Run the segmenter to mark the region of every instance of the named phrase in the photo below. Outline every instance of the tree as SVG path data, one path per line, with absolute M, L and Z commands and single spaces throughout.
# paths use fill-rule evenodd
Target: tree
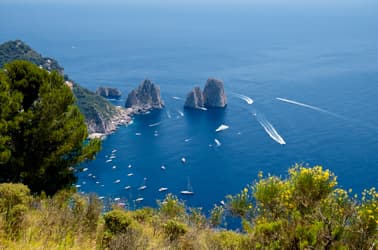
M 26 61 L 14 61 L 4 66 L 0 73 L 0 182 L 21 182 L 29 186 L 32 192 L 39 192 L 43 191 L 49 194 L 53 194 L 60 189 L 71 185 L 77 180 L 73 172 L 73 167 L 79 163 L 93 158 L 100 147 L 100 142 L 96 140 L 86 141 L 87 135 L 87 129 L 82 115 L 75 104 L 75 99 L 69 87 L 65 85 L 63 78 L 59 73 L 46 71 Z

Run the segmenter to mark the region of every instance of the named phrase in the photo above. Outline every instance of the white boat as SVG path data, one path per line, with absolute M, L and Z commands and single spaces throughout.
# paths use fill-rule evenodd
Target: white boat
M 115 150 L 114 148 L 112 151 L 113 154 L 117 152 L 116 148 Z
M 74 186 L 77 188 L 80 188 L 82 186 L 78 184 Z
M 181 194 L 184 195 L 194 195 L 194 193 L 190 184 L 190 181 L 188 176 L 188 178 L 187 189 L 185 190 L 180 191 Z
M 109 158 L 109 159 L 113 159 L 117 157 L 115 155 L 111 155 Z
M 182 195 L 194 195 L 194 192 L 188 190 L 184 190 L 180 192 Z
M 100 182 L 98 181 L 94 182 L 97 184 L 100 184 Z
M 129 169 L 133 167 L 132 166 L 130 163 L 128 166 Z
M 133 173 L 130 173 L 126 176 L 130 176 L 129 177 L 133 176 Z
M 168 190 L 168 188 L 166 187 L 162 187 L 157 190 L 160 192 L 164 192 Z
M 90 177 L 94 174 L 90 173 L 89 172 L 88 177 Z
M 113 182 L 117 184 L 121 182 L 121 180 L 119 179 L 118 179 Z
M 138 198 L 134 201 L 139 202 L 140 202 L 144 200 L 145 199 L 141 197 L 139 198 Z
M 138 132 L 134 134 L 137 136 L 139 136 L 143 134 Z
M 142 191 L 140 190 L 145 190 L 147 188 L 146 183 L 147 178 L 145 177 L 143 181 L 143 184 L 137 189 L 139 190 Z
M 131 188 L 131 186 L 126 186 L 125 188 L 126 190 L 130 190 Z
M 118 197 L 113 199 L 116 201 L 119 201 L 121 199 Z
M 112 165 L 112 169 L 116 169 L 116 168 L 115 164 L 113 167 Z
M 220 145 L 221 147 L 221 143 L 218 139 L 214 139 L 214 142 L 217 144 L 215 145 L 219 147 Z
M 181 160 L 182 163 L 186 163 L 186 161 L 187 161 L 185 157 L 182 157 Z
M 88 170 L 88 168 L 85 168 L 81 171 L 84 172 Z
M 222 124 L 214 131 L 219 132 L 225 130 L 229 128 L 230 127 L 224 124 Z
M 100 197 L 97 198 L 101 200 L 105 198 L 104 196 L 100 196 Z
M 163 164 L 161 167 L 162 170 L 166 170 L 166 168 Z
M 110 160 L 106 160 L 106 163 L 112 162 L 112 159 L 108 159 Z

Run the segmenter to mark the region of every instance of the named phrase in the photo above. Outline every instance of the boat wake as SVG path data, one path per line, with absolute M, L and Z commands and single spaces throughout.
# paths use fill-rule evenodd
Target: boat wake
M 233 93 L 235 96 L 243 100 L 248 104 L 250 105 L 253 104 L 254 100 L 253 102 L 253 99 L 247 96 L 241 94 L 235 93 Z
M 307 108 L 320 112 L 328 114 L 338 118 L 346 120 L 346 118 L 342 116 L 324 109 L 318 107 L 303 103 L 292 100 L 287 99 L 278 97 L 276 99 L 280 101 L 288 103 L 299 106 Z
M 181 97 L 173 96 L 172 95 L 172 99 L 178 100 L 182 100 L 182 98 Z
M 271 123 L 264 118 L 258 117 L 260 116 L 255 116 L 257 120 L 264 129 L 269 136 L 278 143 L 282 145 L 286 144 L 285 140 L 282 138 L 276 130 Z
M 167 110 L 166 113 L 168 118 L 170 119 L 171 118 L 171 114 L 169 110 Z
M 152 127 L 153 127 L 157 126 L 161 124 L 161 122 L 157 122 L 157 123 L 150 124 L 147 126 Z
M 178 110 L 177 111 L 182 118 L 184 115 L 184 113 L 182 111 Z

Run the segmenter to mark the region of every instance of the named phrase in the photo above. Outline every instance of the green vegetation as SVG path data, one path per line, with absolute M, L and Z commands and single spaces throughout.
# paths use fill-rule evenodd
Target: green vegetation
M 78 105 L 80 112 L 84 115 L 87 126 L 90 133 L 97 132 L 102 133 L 109 132 L 103 124 L 111 124 L 112 117 L 119 115 L 119 110 L 104 98 L 89 90 L 84 88 L 70 80 L 68 76 L 64 76 L 65 79 L 73 83 L 73 91 L 76 98 L 76 104 Z M 63 75 L 63 67 L 60 66 L 57 61 L 51 58 L 43 57 L 29 46 L 20 40 L 16 40 L 0 44 L 0 67 L 15 60 L 24 60 L 32 63 L 48 71 L 56 71 L 61 75 Z M 1 137 L 0 142 L 1 144 Z
M 62 74 L 64 69 L 59 65 L 57 61 L 51 58 L 44 57 L 32 49 L 31 47 L 19 40 L 14 41 L 9 41 L 0 45 L 0 67 L 3 67 L 5 64 L 15 60 L 21 60 L 28 61 L 49 71 L 56 71 Z
M 85 160 L 93 158 L 100 147 L 100 142 L 96 139 L 84 144 L 87 134 L 87 130 L 83 117 L 75 104 L 75 99 L 69 87 L 65 85 L 62 76 L 55 72 L 50 73 L 30 63 L 23 61 L 15 61 L 6 65 L 0 72 L 0 158 L 0 182 L 19 182 L 28 185 L 32 192 L 39 192 L 43 191 L 49 194 L 53 194 L 62 188 L 71 186 L 76 180 L 73 170 L 74 166 Z
M 102 214 L 102 205 L 94 195 L 83 196 L 71 191 L 60 191 L 52 197 L 31 196 L 27 187 L 21 184 L 0 184 L 0 245 L 2 249 L 376 249 L 378 242 L 378 194 L 374 188 L 364 191 L 360 197 L 351 196 L 351 192 L 338 188 L 334 174 L 317 166 L 310 168 L 295 166 L 290 168 L 287 178 L 260 175 L 257 180 L 238 194 L 227 197 L 227 202 L 224 207 L 215 206 L 209 218 L 205 218 L 200 209 L 189 208 L 174 195 L 170 194 L 162 201 L 158 201 L 157 209 L 144 208 L 133 211 L 123 209 L 115 205 L 111 211 Z M 241 218 L 243 227 L 242 233 L 219 228 L 228 216 L 236 216 Z

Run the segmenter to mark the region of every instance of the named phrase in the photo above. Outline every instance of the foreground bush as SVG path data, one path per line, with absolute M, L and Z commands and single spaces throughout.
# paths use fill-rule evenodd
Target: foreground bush
M 256 181 L 242 190 L 239 194 L 227 196 L 225 206 L 214 206 L 207 219 L 199 209 L 187 208 L 184 202 L 170 194 L 162 201 L 158 201 L 158 208 L 144 208 L 133 211 L 116 208 L 102 215 L 102 206 L 98 198 L 92 195 L 83 196 L 71 191 L 61 191 L 52 197 L 31 196 L 28 188 L 21 184 L 0 184 L 0 249 L 216 249 L 378 249 L 378 195 L 375 189 L 365 190 L 360 197 L 337 187 L 336 176 L 328 170 L 323 170 L 319 165 L 308 169 L 298 165 L 290 169 L 287 178 L 260 175 Z M 242 223 L 241 233 L 222 228 L 228 217 L 239 217 Z

